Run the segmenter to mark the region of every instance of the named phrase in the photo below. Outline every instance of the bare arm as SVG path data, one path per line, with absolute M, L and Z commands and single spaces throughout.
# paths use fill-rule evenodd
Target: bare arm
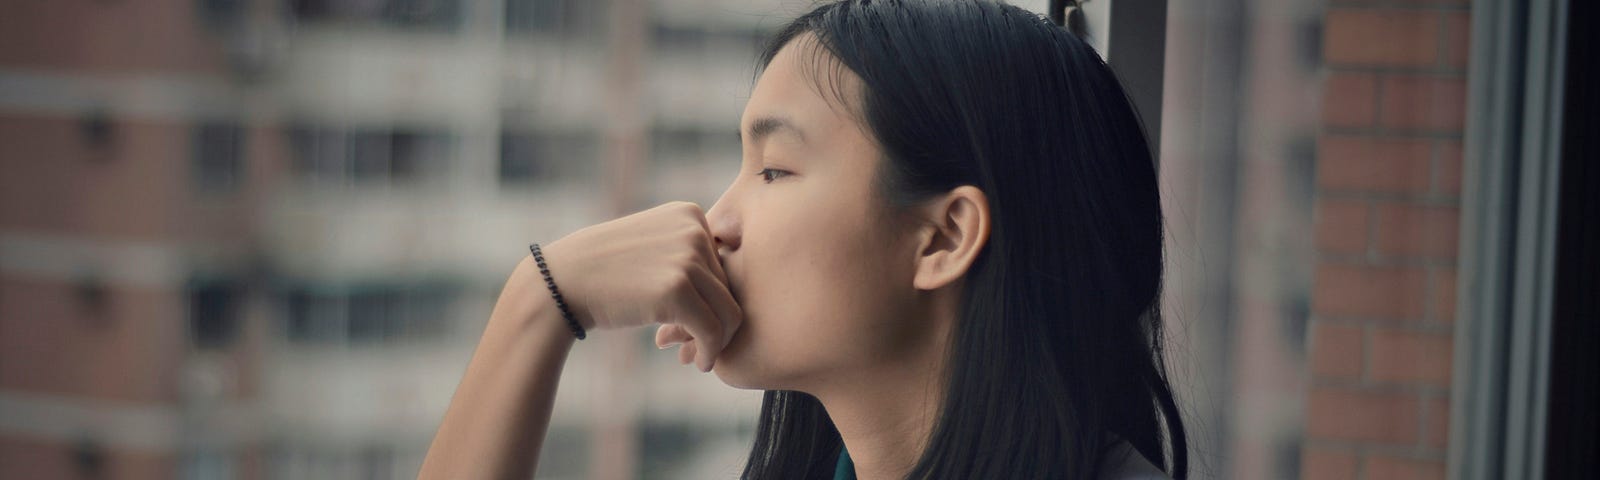
M 575 318 L 590 332 L 658 324 L 657 345 L 681 344 L 680 363 L 694 362 L 703 373 L 712 370 L 717 355 L 742 322 L 742 311 L 731 294 L 701 209 L 690 202 L 673 202 L 581 230 L 543 247 L 544 258 Z M 525 256 L 508 279 L 421 467 L 419 479 L 529 478 L 537 468 L 538 454 L 548 427 L 561 371 L 575 341 L 531 256 Z
M 517 266 L 502 291 L 488 323 L 421 466 L 418 479 L 530 478 L 537 467 L 538 457 L 549 423 L 561 372 L 575 339 L 556 307 L 531 256 L 526 256 Z

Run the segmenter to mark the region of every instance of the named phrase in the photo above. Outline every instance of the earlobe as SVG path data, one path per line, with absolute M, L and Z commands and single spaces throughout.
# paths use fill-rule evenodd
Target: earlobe
M 924 235 L 918 250 L 914 287 L 923 290 L 934 290 L 950 284 L 964 276 L 986 244 L 989 236 L 991 218 L 985 193 L 973 186 L 964 185 L 951 190 L 928 205 Z

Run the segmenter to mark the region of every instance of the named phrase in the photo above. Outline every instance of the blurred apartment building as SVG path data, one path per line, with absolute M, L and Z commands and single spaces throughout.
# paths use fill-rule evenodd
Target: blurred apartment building
M 757 42 L 812 2 L 793 0 L 22 0 L 0 19 L 0 478 L 384 478 L 413 476 L 503 282 L 530 242 L 552 240 L 577 228 L 675 198 L 710 205 L 735 173 L 740 153 L 733 132 L 751 85 Z M 1292 1 L 1167 2 L 1160 167 L 1170 243 L 1165 302 L 1170 365 L 1189 428 L 1194 478 L 1445 478 L 1450 450 L 1478 441 L 1459 421 L 1464 378 L 1456 350 L 1487 354 L 1455 339 L 1476 317 L 1456 311 L 1468 204 L 1468 63 L 1475 19 L 1506 18 L 1464 0 Z M 643 331 L 590 337 L 570 357 L 540 463 L 539 478 L 734 478 L 750 443 L 759 397 L 681 367 Z M 1011 2 L 1040 12 L 1047 1 Z
M 530 241 L 548 242 L 576 228 L 668 200 L 689 199 L 709 207 L 737 169 L 740 154 L 734 133 L 751 81 L 757 44 L 790 13 L 774 1 L 692 0 L 30 0 L 12 5 L 0 20 L 0 336 L 0 478 L 392 478 L 413 476 L 503 283 Z M 597 442 L 637 442 L 649 448 L 622 448 L 624 471 L 667 476 L 738 471 L 759 398 L 684 371 L 669 354 L 655 354 L 646 331 L 573 353 L 539 471 L 541 479 L 591 476 Z M 606 399 L 595 391 L 620 382 L 652 392 L 649 405 Z M 615 345 L 641 352 L 619 364 Z

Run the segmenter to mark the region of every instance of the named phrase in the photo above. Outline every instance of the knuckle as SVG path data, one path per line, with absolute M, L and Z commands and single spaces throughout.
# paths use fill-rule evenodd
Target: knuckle
M 703 214 L 703 212 L 699 205 L 695 203 L 686 201 L 678 201 L 677 206 L 684 212 L 698 216 Z
M 673 292 L 684 292 L 693 288 L 692 278 L 687 271 L 682 271 L 672 276 L 670 287 L 671 286 Z
M 683 276 L 688 280 L 688 270 L 696 268 L 698 265 L 698 257 L 695 251 L 690 251 L 678 255 L 676 259 L 675 258 L 676 264 L 675 265 L 679 270 L 684 272 Z
M 681 239 L 692 244 L 703 242 L 707 235 L 702 227 L 697 223 L 689 223 L 682 226 L 678 231 Z
M 685 289 L 690 288 L 690 280 L 687 273 L 680 270 L 664 277 L 663 281 L 660 282 L 660 290 L 659 295 L 665 299 L 670 299 L 675 296 L 683 293 Z
M 711 237 L 708 233 L 701 232 L 698 236 L 697 240 L 693 242 L 693 252 L 697 255 L 707 258 L 711 258 L 715 248 Z
M 683 215 L 692 214 L 695 206 L 692 202 L 677 200 L 664 203 L 659 206 L 660 209 L 672 215 Z

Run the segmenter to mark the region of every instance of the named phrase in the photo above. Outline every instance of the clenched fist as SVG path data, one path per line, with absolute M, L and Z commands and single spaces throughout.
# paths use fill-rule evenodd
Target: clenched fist
M 671 202 L 641 212 L 581 229 L 541 248 L 550 272 L 576 319 L 587 330 L 609 330 L 659 324 L 655 344 L 663 348 L 675 343 L 683 344 L 679 352 L 680 364 L 692 359 L 702 372 L 710 372 L 717 354 L 725 347 L 743 321 L 743 312 L 735 300 L 702 209 L 692 202 Z M 541 281 L 533 285 L 545 289 Z

